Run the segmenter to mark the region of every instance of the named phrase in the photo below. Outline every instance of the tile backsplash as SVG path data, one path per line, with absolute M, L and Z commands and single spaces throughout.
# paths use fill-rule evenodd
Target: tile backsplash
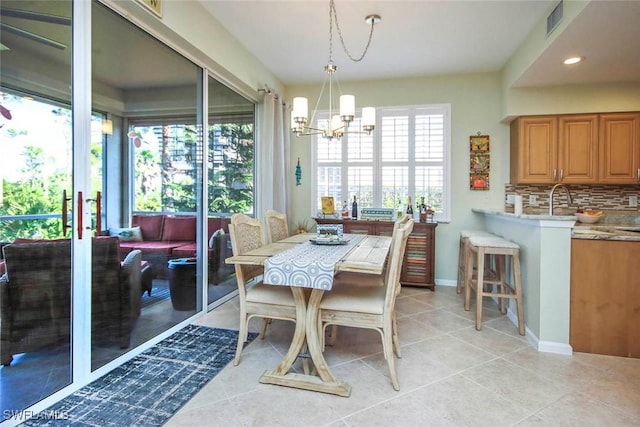
M 602 185 L 565 185 L 569 188 L 573 201 L 572 208 L 589 208 L 601 210 L 619 211 L 623 213 L 635 213 L 639 212 L 638 206 L 630 206 L 630 199 L 637 199 L 640 194 L 640 186 L 634 185 L 630 186 Z M 508 195 L 523 195 L 523 212 L 530 212 L 549 208 L 549 196 L 553 185 L 527 185 L 505 184 L 505 211 L 512 212 L 514 208 L 513 204 L 507 203 Z M 558 188 L 554 195 L 554 209 L 568 208 L 568 198 L 564 190 Z M 532 205 L 531 201 L 535 201 Z

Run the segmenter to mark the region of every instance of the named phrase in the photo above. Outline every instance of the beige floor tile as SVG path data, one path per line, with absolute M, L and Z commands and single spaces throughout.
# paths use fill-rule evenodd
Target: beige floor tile
M 421 302 L 429 304 L 437 308 L 442 308 L 457 305 L 461 300 L 455 291 L 455 287 L 437 286 L 435 291 L 426 290 L 411 296 Z
M 531 412 L 535 412 L 556 401 L 573 390 L 571 388 L 537 375 L 533 372 L 522 368 L 503 359 L 499 358 L 463 371 L 462 375 L 480 385 L 502 396 L 519 404 Z
M 411 317 L 397 318 L 398 331 L 399 339 L 401 346 L 408 345 L 425 339 L 434 337 L 443 334 L 443 331 L 432 326 L 415 320 Z
M 396 300 L 395 306 L 396 312 L 398 317 L 409 315 L 426 311 L 433 310 L 435 307 L 425 302 L 422 302 L 412 296 L 407 296 L 403 297 L 399 296 Z
M 485 351 L 478 347 L 465 342 L 448 334 L 443 335 L 421 341 L 408 347 L 422 353 L 426 360 L 438 361 L 453 371 L 458 372 L 486 362 L 490 360 L 495 359 L 495 355 Z
M 423 324 L 428 325 L 442 332 L 449 332 L 458 330 L 472 326 L 475 323 L 470 320 L 445 310 L 446 309 L 438 309 L 416 314 L 411 316 L 411 319 Z
M 629 382 L 629 378 L 621 379 L 623 378 L 612 376 L 607 376 L 606 378 L 600 379 L 585 387 L 580 391 L 591 399 L 596 400 L 619 409 L 640 420 L 640 382 L 633 380 Z
M 354 426 L 377 425 L 401 426 L 424 425 L 449 426 L 509 426 L 529 415 L 527 411 L 518 405 L 460 376 L 456 375 L 424 387 L 363 411 L 346 419 L 347 424 Z
M 480 331 L 475 330 L 475 325 L 471 327 L 451 332 L 451 335 L 467 342 L 497 356 L 501 356 L 518 350 L 524 348 L 531 348 L 530 344 L 519 339 L 507 335 L 490 328 L 484 328 Z
M 202 406 L 197 407 L 186 405 L 177 413 L 166 422 L 163 426 L 170 427 L 201 427 L 204 425 L 214 427 L 241 426 L 241 421 L 237 416 L 234 408 L 228 400 L 221 400 Z
M 500 314 L 494 302 L 488 301 L 483 306 L 483 330 L 475 331 L 475 313 L 463 311 L 461 295 L 456 294 L 455 287 L 437 287 L 435 292 L 423 288 L 403 287 L 398 302 L 398 325 L 403 357 L 395 360 L 401 388 L 397 393 L 391 384 L 379 334 L 373 330 L 339 327 L 336 345 L 326 349 L 325 357 L 335 377 L 351 384 L 353 394 L 349 398 L 259 383 L 259 378 L 265 371 L 276 367 L 289 347 L 294 327 L 292 322 L 273 321 L 264 340 L 257 339 L 245 347 L 239 367 L 228 365 L 168 421 L 167 426 L 328 426 L 332 427 L 377 426 L 583 426 L 640 426 L 640 360 L 579 353 L 569 356 L 538 352 L 520 335 L 507 317 Z M 200 325 L 236 329 L 240 318 L 236 297 L 196 321 Z M 253 319 L 250 327 L 253 332 L 261 328 L 261 320 Z M 301 363 L 297 361 L 293 368 L 299 371 Z
M 586 395 L 579 393 L 574 393 L 564 397 L 535 414 L 544 421 L 545 425 L 560 426 L 574 426 L 578 427 L 587 426 L 613 426 L 618 427 L 629 426 L 638 427 L 640 418 L 630 416 L 626 413 L 605 404 L 599 401 L 590 399 Z
M 537 374 L 554 381 L 563 383 L 572 387 L 576 390 L 584 387 L 595 381 L 606 377 L 606 371 L 597 367 L 584 363 L 572 356 L 540 352 L 531 347 L 527 347 L 509 354 L 504 355 L 504 358 L 526 369 L 533 371 Z
M 401 348 L 401 358 L 396 358 L 395 363 L 400 385 L 400 391 L 405 392 L 427 385 L 451 375 L 457 371 L 439 360 L 425 358 L 423 353 L 419 352 L 411 346 Z M 392 389 L 390 373 L 387 361 L 382 353 L 364 358 L 363 362 L 370 366 L 378 372 L 383 374 L 387 379 L 389 388 Z

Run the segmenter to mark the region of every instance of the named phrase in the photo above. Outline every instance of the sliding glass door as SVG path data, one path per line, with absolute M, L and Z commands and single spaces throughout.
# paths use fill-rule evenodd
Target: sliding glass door
M 205 70 L 98 1 L 2 0 L 0 35 L 0 244 L 0 327 L 1 331 L 0 408 L 5 419 L 29 407 L 44 407 L 65 394 L 72 384 L 84 384 L 119 364 L 132 349 L 144 347 L 236 289 L 234 270 L 223 262 L 232 253 L 226 227 L 233 212 L 253 213 L 255 103 L 207 74 Z
M 74 232 L 71 224 L 76 211 L 73 199 L 73 143 L 71 83 L 72 27 L 72 1 L 17 1 L 3 0 L 0 4 L 1 27 L 0 40 L 0 175 L 2 182 L 0 189 L 0 238 L 3 248 L 0 264 L 0 332 L 1 336 L 0 349 L 2 364 L 0 368 L 0 412 L 6 419 L 70 384 L 72 380 L 72 353 L 71 346 L 72 316 L 71 236 Z M 100 134 L 90 142 L 100 148 Z
M 144 343 L 202 310 L 202 286 L 204 266 L 203 233 L 198 231 L 203 227 L 202 130 L 202 69 L 108 8 L 96 2 L 92 10 L 92 108 L 104 113 L 106 143 L 104 157 L 101 238 L 94 240 L 92 255 L 92 369 L 97 369 L 122 354 Z

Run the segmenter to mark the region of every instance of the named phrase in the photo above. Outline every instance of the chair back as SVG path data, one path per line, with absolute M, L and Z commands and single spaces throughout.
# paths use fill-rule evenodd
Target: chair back
M 285 238 L 289 237 L 289 234 L 287 218 L 285 214 L 278 212 L 274 210 L 267 210 L 265 213 L 265 219 L 267 235 L 267 239 L 269 243 L 276 242 Z
M 414 220 L 408 217 L 404 222 L 394 227 L 388 260 L 385 273 L 385 281 L 386 291 L 384 313 L 393 313 L 396 297 L 400 290 L 400 279 L 403 261 L 408 238 L 414 227 Z
M 241 255 L 251 250 L 256 249 L 265 245 L 262 221 L 250 217 L 244 214 L 234 214 L 229 225 L 229 232 L 232 244 L 233 256 Z M 245 293 L 244 287 L 247 282 L 256 277 L 263 274 L 264 269 L 262 266 L 244 265 L 236 264 L 235 266 L 237 279 L 239 287 L 240 297 L 244 299 Z

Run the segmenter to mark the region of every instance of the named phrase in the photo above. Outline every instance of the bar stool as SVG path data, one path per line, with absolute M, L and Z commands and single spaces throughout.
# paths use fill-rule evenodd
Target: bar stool
M 505 239 L 495 236 L 471 236 L 468 240 L 468 250 L 465 281 L 465 300 L 464 307 L 466 311 L 470 311 L 470 300 L 471 290 L 476 291 L 476 330 L 481 330 L 483 296 L 498 298 L 501 313 L 506 314 L 505 299 L 515 299 L 517 312 L 519 335 L 525 335 L 520 264 L 519 255 L 520 245 Z M 498 278 L 490 290 L 485 287 L 485 255 L 494 256 L 498 274 Z M 507 256 L 511 260 L 513 276 L 513 283 L 507 283 L 506 264 Z M 476 267 L 476 274 L 474 274 L 474 263 Z
M 459 295 L 463 291 L 465 283 L 464 281 L 466 276 L 466 261 L 468 254 L 468 241 L 469 237 L 474 236 L 495 236 L 494 234 L 481 230 L 466 230 L 464 229 L 460 231 L 459 249 L 458 268 L 457 284 L 456 291 Z

